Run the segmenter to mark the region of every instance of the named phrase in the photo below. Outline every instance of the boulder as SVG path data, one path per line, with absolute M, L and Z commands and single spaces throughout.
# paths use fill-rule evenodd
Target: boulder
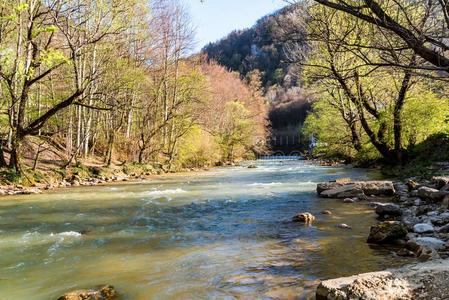
M 378 204 L 376 207 L 375 211 L 380 217 L 393 216 L 398 216 L 402 215 L 402 211 L 400 207 L 398 205 L 390 203 L 386 203 L 388 204 Z
M 432 225 L 424 223 L 420 223 L 413 226 L 413 231 L 416 233 L 421 233 L 419 234 L 426 233 L 430 233 L 434 232 L 434 227 Z
M 320 214 L 327 215 L 332 215 L 332 212 L 328 210 L 324 210 L 320 212 L 322 213 Z
M 414 240 L 417 244 L 438 250 L 443 249 L 445 246 L 445 242 L 437 238 L 433 237 L 419 237 Z
M 410 265 L 395 269 L 390 269 L 378 272 L 365 273 L 352 276 L 326 280 L 320 283 L 316 291 L 316 300 L 322 300 L 332 299 L 337 300 L 363 299 L 370 300 L 383 299 L 387 300 L 398 299 L 449 299 L 449 289 L 447 282 L 449 275 L 449 260 L 441 260 L 437 261 L 431 261 L 423 263 Z
M 58 298 L 58 300 L 106 300 L 113 299 L 117 296 L 117 292 L 115 291 L 114 287 L 109 285 L 83 290 L 78 290 L 69 292 Z
M 292 218 L 292 221 L 295 222 L 308 223 L 312 223 L 315 219 L 315 218 L 312 214 L 308 212 L 303 212 L 305 213 L 300 213 Z
M 379 244 L 386 243 L 391 243 L 403 238 L 407 236 L 407 230 L 404 224 L 398 221 L 385 221 L 371 227 L 369 236 L 367 240 L 368 243 L 375 243 Z
M 333 182 L 321 183 L 317 185 L 317 192 L 321 197 L 330 198 L 352 198 L 366 195 L 379 196 L 390 196 L 394 195 L 395 191 L 393 183 L 390 181 L 356 181 L 354 182 Z
M 434 176 L 431 181 L 435 185 L 437 189 L 440 189 L 449 184 L 449 177 L 441 176 Z
M 348 184 L 323 191 L 320 195 L 321 197 L 330 198 L 351 198 L 356 197 L 364 192 L 363 191 L 359 186 L 358 186 L 354 184 Z
M 441 201 L 447 194 L 447 192 L 442 192 L 436 189 L 424 186 L 418 189 L 418 196 L 422 198 L 434 201 Z

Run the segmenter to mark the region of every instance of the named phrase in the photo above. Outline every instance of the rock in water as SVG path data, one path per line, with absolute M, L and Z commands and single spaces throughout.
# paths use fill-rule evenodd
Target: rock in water
M 416 233 L 429 233 L 434 232 L 434 227 L 432 225 L 424 223 L 420 223 L 413 226 L 413 231 Z
M 321 214 L 328 215 L 332 215 L 332 212 L 328 210 L 325 210 L 321 212 Z
M 80 290 L 69 292 L 58 298 L 58 300 L 105 300 L 114 299 L 117 295 L 117 294 L 113 286 L 107 285 L 106 286 L 102 286 L 95 288 L 84 290 Z
M 315 218 L 311 213 L 307 212 L 303 213 L 301 213 L 293 217 L 292 220 L 294 222 L 311 223 L 315 220 Z
M 321 197 L 330 198 L 349 198 L 358 197 L 361 195 L 388 196 L 394 195 L 395 190 L 392 181 L 356 181 L 354 182 L 333 182 L 321 183 L 317 185 L 317 192 Z
M 385 204 L 380 204 L 376 206 L 376 210 L 375 211 L 380 217 L 391 216 L 398 216 L 402 215 L 402 212 L 399 206 L 395 204 L 389 203 Z
M 337 228 L 346 229 L 352 229 L 352 227 L 344 223 L 340 224 L 337 224 L 336 226 Z
M 371 227 L 369 236 L 367 240 L 368 243 L 375 243 L 379 244 L 386 243 L 390 243 L 403 238 L 407 235 L 407 230 L 404 224 L 398 221 L 385 221 Z
M 357 201 L 351 198 L 345 198 L 343 201 L 343 203 L 354 203 Z
M 331 198 L 351 198 L 356 197 L 361 194 L 363 194 L 363 190 L 361 188 L 354 184 L 347 184 L 349 185 L 345 185 L 330 189 L 324 191 L 320 193 L 321 198 L 322 197 Z

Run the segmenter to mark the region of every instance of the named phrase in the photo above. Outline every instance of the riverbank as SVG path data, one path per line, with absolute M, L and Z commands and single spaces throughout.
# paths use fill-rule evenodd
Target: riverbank
M 337 299 L 364 299 L 368 300 L 385 299 L 405 299 L 436 300 L 449 298 L 449 288 L 447 284 L 449 276 L 449 260 L 437 260 L 425 263 L 409 265 L 401 268 L 393 269 L 388 269 L 384 271 L 365 273 L 353 276 L 324 281 L 317 287 L 316 300 Z
M 21 181 L 9 173 L 4 169 L 0 175 L 0 196 L 25 195 L 39 194 L 45 191 L 61 188 L 77 187 L 82 186 L 96 186 L 122 182 L 145 180 L 151 179 L 157 176 L 176 173 L 180 175 L 195 172 L 208 171 L 210 168 L 192 168 L 179 170 L 175 172 L 165 170 L 160 166 L 136 164 L 127 164 L 120 166 L 105 167 L 96 165 L 90 166 L 79 166 L 68 168 L 57 168 L 46 171 L 37 171 L 23 173 Z M 22 184 L 23 180 L 27 183 Z
M 316 185 L 319 197 L 341 199 L 345 203 L 353 203 L 365 200 L 378 216 L 379 223 L 371 227 L 369 234 L 367 232 L 367 242 L 387 247 L 394 245 L 397 249 L 395 255 L 399 257 L 406 257 L 415 258 L 417 262 L 423 262 L 444 259 L 438 263 L 432 264 L 418 264 L 398 269 L 372 273 L 361 274 L 353 276 L 323 281 L 317 289 L 317 299 L 419 299 L 445 299 L 449 292 L 444 285 L 435 285 L 435 279 L 439 282 L 448 282 L 449 276 L 449 177 L 438 176 L 427 180 L 413 178 L 400 182 L 383 181 L 379 182 L 359 182 L 346 179 Z

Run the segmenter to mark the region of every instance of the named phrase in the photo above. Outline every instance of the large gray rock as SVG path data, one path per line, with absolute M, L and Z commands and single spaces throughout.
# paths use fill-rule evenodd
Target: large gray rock
M 58 298 L 58 300 L 107 300 L 114 299 L 117 295 L 117 293 L 113 286 L 107 285 L 99 287 L 83 290 L 78 290 L 69 292 Z
M 389 243 L 394 243 L 395 241 L 406 237 L 407 233 L 407 229 L 406 229 L 405 225 L 398 221 L 385 221 L 371 227 L 369 236 L 367 240 L 368 243 L 374 243 L 378 244 Z
M 415 242 L 420 245 L 429 247 L 434 249 L 437 250 L 443 249 L 445 246 L 445 242 L 439 239 L 432 237 L 419 237 L 415 239 Z
M 445 260 L 438 260 L 414 265 L 410 265 L 400 268 L 377 272 L 366 273 L 353 276 L 327 280 L 320 283 L 316 292 L 316 300 L 348 300 L 361 299 L 368 300 L 419 299 L 425 300 L 436 299 L 449 299 L 449 285 L 447 285 L 449 278 L 449 261 Z
M 426 199 L 434 201 L 440 201 L 449 193 L 445 192 L 442 192 L 436 189 L 424 186 L 418 189 L 418 196 L 424 199 Z
M 323 191 L 320 195 L 321 197 L 330 198 L 351 198 L 356 197 L 361 194 L 363 194 L 363 190 L 358 186 L 354 184 L 348 184 Z
M 378 204 L 376 207 L 375 211 L 380 217 L 393 216 L 398 216 L 402 215 L 402 211 L 400 207 L 398 205 L 390 203 L 386 203 L 388 204 Z
M 395 191 L 392 181 L 356 181 L 354 182 L 333 182 L 321 183 L 317 185 L 317 192 L 321 197 L 332 198 L 348 198 L 357 197 L 361 195 L 386 196 L 390 196 L 394 195 Z

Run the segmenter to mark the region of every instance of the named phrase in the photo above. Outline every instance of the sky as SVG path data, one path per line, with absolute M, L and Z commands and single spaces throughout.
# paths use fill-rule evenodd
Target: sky
M 260 18 L 285 6 L 287 4 L 282 0 L 204 0 L 202 4 L 200 0 L 188 0 L 184 2 L 189 6 L 191 16 L 197 33 L 196 38 L 197 42 L 194 50 L 198 51 L 209 42 L 213 42 L 222 38 L 235 29 L 242 29 L 250 27 Z

